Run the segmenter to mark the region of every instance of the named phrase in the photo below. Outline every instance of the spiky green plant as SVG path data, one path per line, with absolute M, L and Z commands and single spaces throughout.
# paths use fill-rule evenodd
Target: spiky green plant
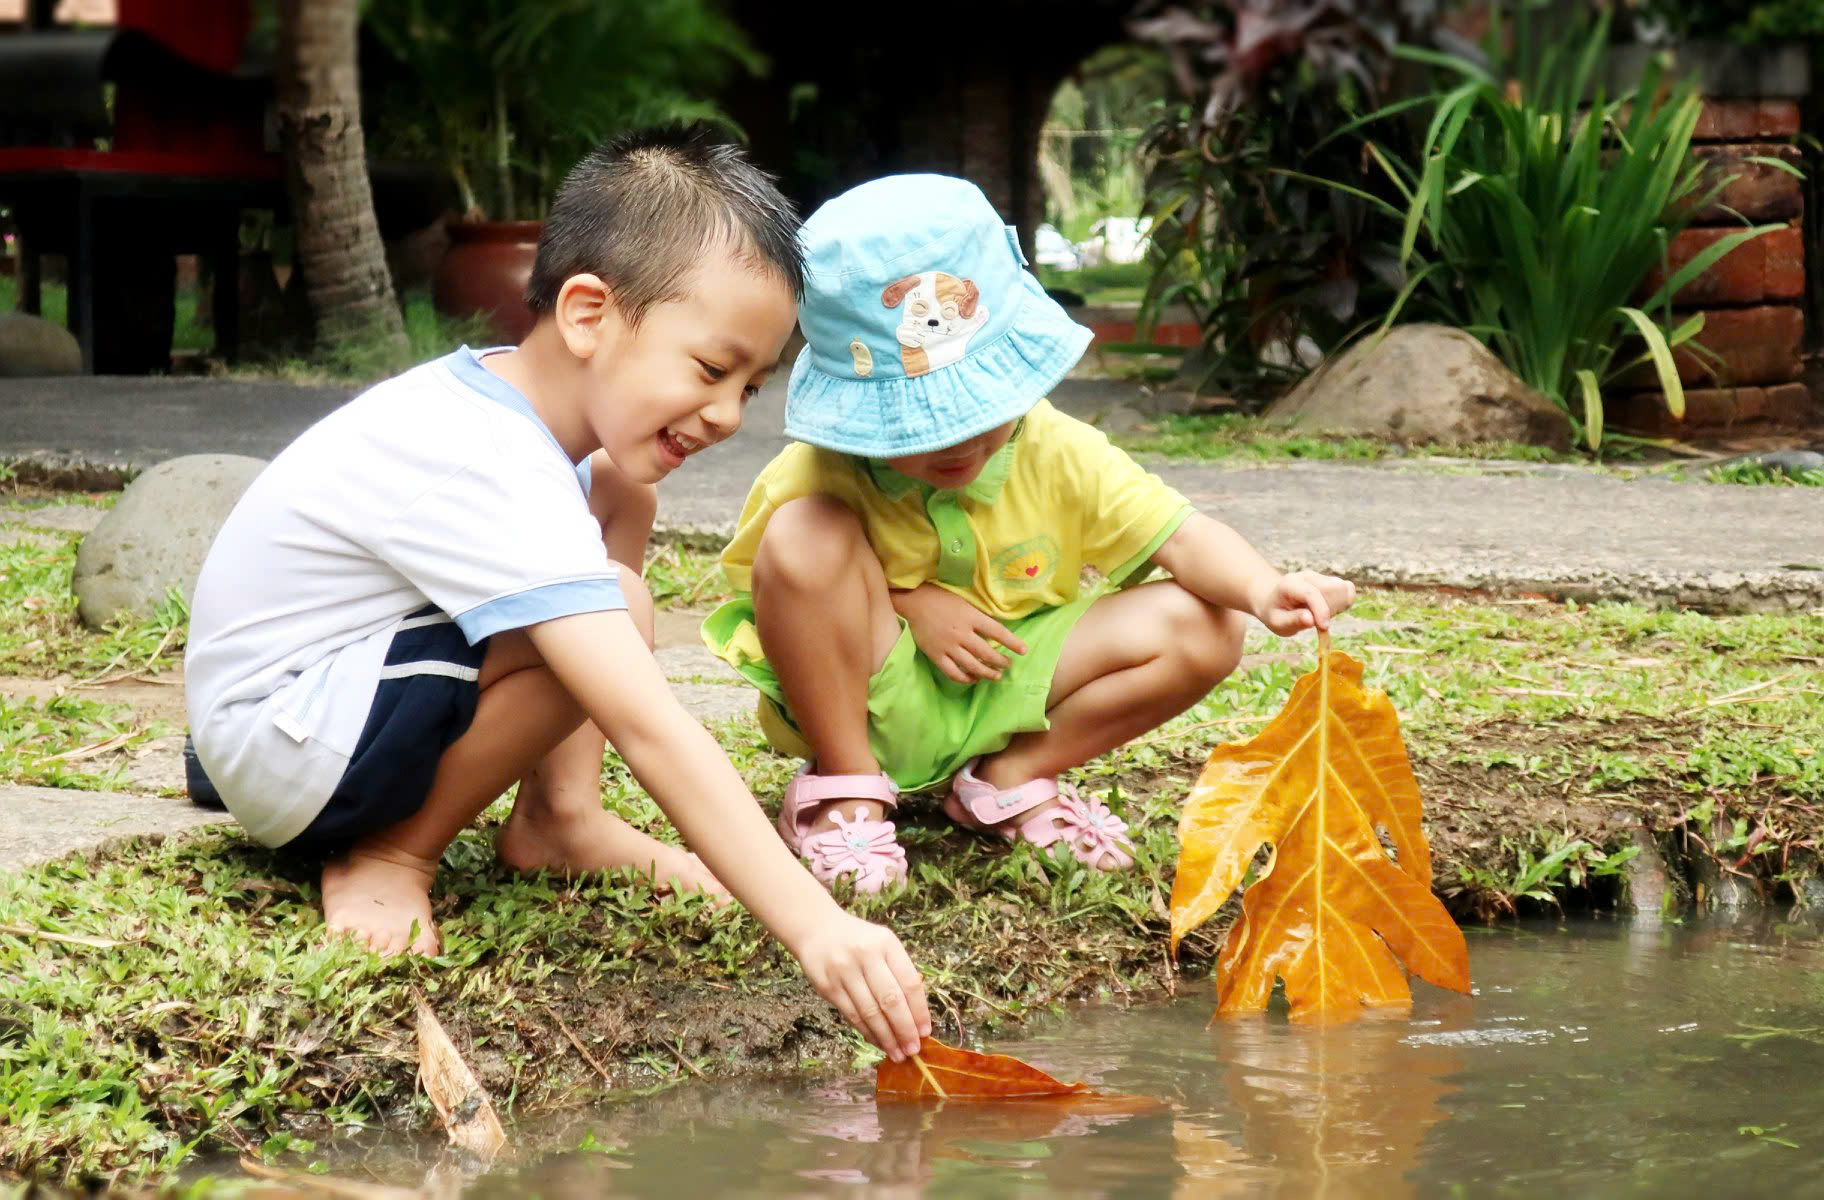
M 1518 376 L 1562 406 L 1591 450 L 1602 445 L 1604 388 L 1641 363 L 1651 363 L 1672 414 L 1682 416 L 1685 397 L 1672 351 L 1682 345 L 1701 355 L 1702 315 L 1674 318 L 1671 298 L 1730 252 L 1778 226 L 1748 226 L 1715 242 L 1667 278 L 1643 303 L 1634 299 L 1653 269 L 1665 266 L 1670 239 L 1716 200 L 1727 184 L 1688 152 L 1702 104 L 1690 79 L 1668 84 L 1660 62 L 1650 64 L 1638 85 L 1610 98 L 1598 82 L 1609 40 L 1609 16 L 1564 30 L 1548 44 L 1538 44 L 1524 2 L 1515 19 L 1514 62 L 1534 64 L 1523 81 L 1463 59 L 1405 47 L 1400 53 L 1460 81 L 1426 98 L 1431 117 L 1415 164 L 1371 143 L 1369 150 L 1404 204 L 1368 197 L 1404 223 L 1400 254 L 1407 281 L 1385 323 L 1390 324 L 1416 294 L 1485 342 Z M 1619 348 L 1635 338 L 1644 349 L 1617 362 Z M 1789 163 L 1755 158 L 1787 170 Z

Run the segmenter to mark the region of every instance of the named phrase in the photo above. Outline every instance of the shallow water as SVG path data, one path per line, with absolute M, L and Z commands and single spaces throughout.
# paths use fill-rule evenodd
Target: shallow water
M 474 1182 L 466 1194 L 485 1196 L 871 1196 L 1345 1197 L 1458 1196 L 1824 1196 L 1824 939 L 1817 924 L 1785 925 L 1765 918 L 1745 925 L 1704 922 L 1668 926 L 1590 921 L 1468 930 L 1475 997 L 1459 997 L 1417 985 L 1413 1012 L 1323 1030 L 1289 1025 L 1281 1015 L 1225 1020 L 1209 1027 L 1210 988 L 1199 985 L 1166 1005 L 1082 1008 L 1028 1036 L 994 1040 L 988 1048 L 1022 1056 L 1064 1078 L 1169 1101 L 1171 1112 L 1123 1119 L 1074 1115 L 1041 1105 L 875 1105 L 870 1077 L 836 1083 L 700 1084 L 568 1119 L 542 1132 L 618 1150 L 554 1155 Z

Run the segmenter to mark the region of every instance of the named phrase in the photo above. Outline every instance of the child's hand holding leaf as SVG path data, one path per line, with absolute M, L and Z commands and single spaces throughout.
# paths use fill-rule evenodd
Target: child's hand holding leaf
M 1310 571 L 1298 571 L 1281 576 L 1266 594 L 1257 598 L 1254 607 L 1254 615 L 1274 633 L 1283 637 L 1293 636 L 1307 629 L 1328 630 L 1332 618 L 1346 610 L 1355 600 L 1355 586 L 1347 580 Z
M 1026 654 L 1026 644 L 1003 625 L 956 594 L 934 584 L 924 584 L 916 588 L 892 593 L 893 608 L 907 621 L 918 649 L 947 676 L 960 684 L 999 679 L 1009 663 L 997 647 L 1016 654 Z
M 916 1054 L 923 1038 L 930 1035 L 932 1026 L 922 979 L 896 936 L 890 930 L 837 910 L 835 918 L 815 920 L 802 935 L 781 938 L 803 967 L 815 990 L 858 1030 L 896 1062 Z

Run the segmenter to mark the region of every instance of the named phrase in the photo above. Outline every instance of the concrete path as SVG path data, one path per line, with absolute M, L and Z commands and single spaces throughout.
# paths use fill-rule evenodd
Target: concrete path
M 1681 484 L 1661 478 L 1628 479 L 1585 467 L 1449 462 L 1432 459 L 1362 464 L 1315 463 L 1246 466 L 1159 462 L 1158 471 L 1206 511 L 1228 520 L 1277 561 L 1345 574 L 1364 584 L 1437 586 L 1678 604 L 1713 610 L 1790 610 L 1824 607 L 1824 489 Z M 238 380 L 99 378 L 0 381 L 0 460 L 25 460 L 38 472 L 98 485 L 176 454 L 231 452 L 267 457 L 349 395 L 349 390 Z M 781 378 L 754 399 L 741 435 L 704 453 L 662 488 L 661 525 L 671 531 L 726 535 L 755 474 L 783 445 L 784 382 Z M 1133 425 L 1132 385 L 1093 379 L 1070 379 L 1059 386 L 1054 402 L 1083 418 Z

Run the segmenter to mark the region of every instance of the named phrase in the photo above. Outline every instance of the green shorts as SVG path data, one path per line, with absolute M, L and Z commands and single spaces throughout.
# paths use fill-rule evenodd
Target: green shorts
M 921 791 L 945 784 L 971 759 L 1001 750 L 1017 733 L 1049 729 L 1047 710 L 1052 681 L 1065 641 L 1077 622 L 1103 592 L 1096 589 L 1066 605 L 1044 609 L 1006 625 L 1027 645 L 1027 654 L 1004 653 L 1010 664 L 1000 680 L 959 685 L 920 652 L 905 621 L 886 661 L 869 680 L 869 732 L 872 749 L 884 772 L 904 791 Z M 756 717 L 769 742 L 779 753 L 808 759 L 814 755 L 788 711 L 779 679 L 763 656 L 754 626 L 751 597 L 744 595 L 723 605 L 705 620 L 702 635 L 708 648 L 733 666 L 762 693 Z

